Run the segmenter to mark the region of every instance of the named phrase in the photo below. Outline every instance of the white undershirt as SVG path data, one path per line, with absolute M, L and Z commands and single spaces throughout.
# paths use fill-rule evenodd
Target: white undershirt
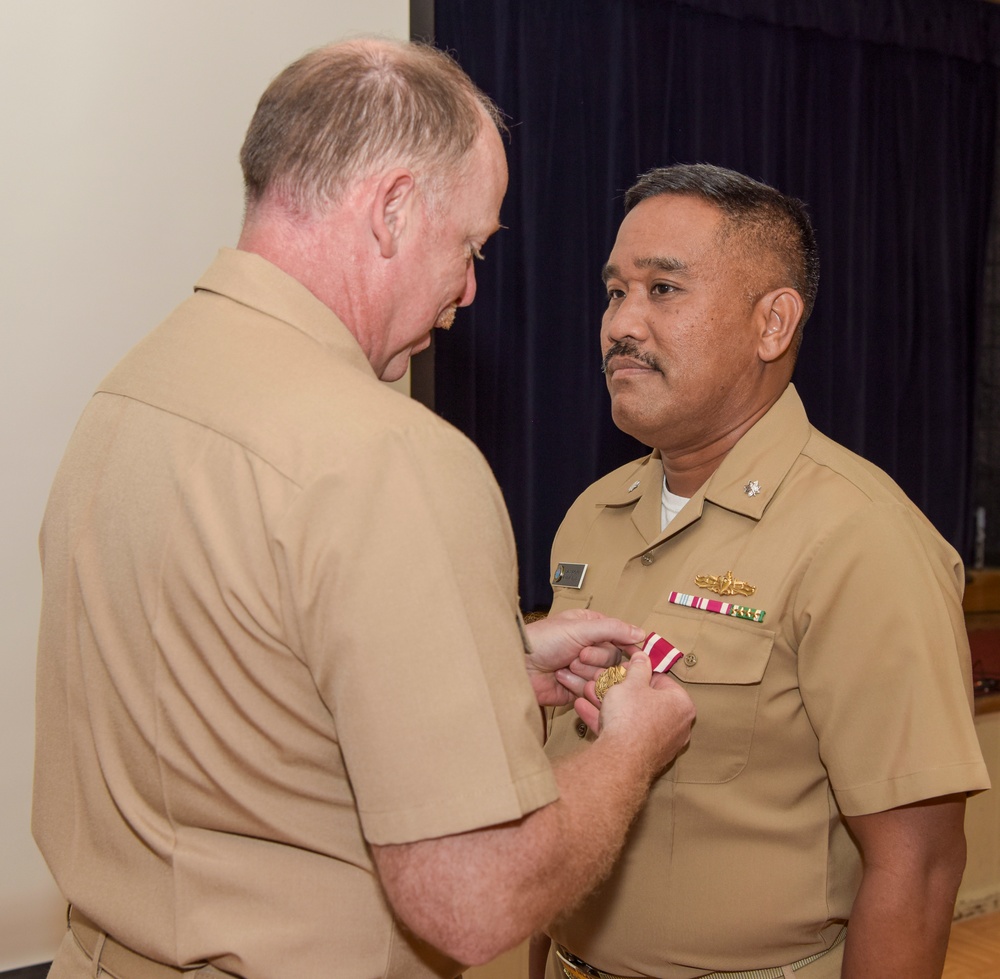
M 664 476 L 662 489 L 661 504 L 661 532 L 666 529 L 670 522 L 680 511 L 689 500 L 689 498 L 679 496 L 670 492 L 667 487 L 666 477 Z

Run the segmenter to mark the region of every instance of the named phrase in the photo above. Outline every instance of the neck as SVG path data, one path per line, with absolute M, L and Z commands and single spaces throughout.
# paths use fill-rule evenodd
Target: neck
M 690 498 L 715 472 L 731 450 L 780 397 L 780 393 L 766 402 L 735 426 L 708 442 L 694 447 L 679 448 L 667 446 L 659 447 L 663 469 L 669 491 L 679 496 Z
M 368 266 L 356 245 L 362 238 L 347 218 L 333 210 L 319 217 L 300 219 L 279 206 L 262 204 L 248 217 L 237 245 L 238 249 L 259 255 L 299 282 L 331 310 L 355 337 L 373 365 L 377 355 L 372 324 L 378 322 L 378 310 L 373 307 L 369 299 L 379 291 L 369 287 L 366 277 Z

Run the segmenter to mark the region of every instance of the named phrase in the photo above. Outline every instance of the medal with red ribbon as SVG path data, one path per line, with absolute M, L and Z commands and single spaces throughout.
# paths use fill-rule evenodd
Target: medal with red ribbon
M 654 674 L 667 672 L 678 660 L 683 659 L 684 653 L 655 632 L 650 632 L 643 642 L 642 651 L 649 656 Z
M 642 643 L 641 651 L 649 656 L 653 673 L 665 673 L 679 660 L 683 658 L 685 654 L 655 632 L 650 632 Z M 625 667 L 620 664 L 602 670 L 596 679 L 595 690 L 598 700 L 602 700 L 610 687 L 623 681 L 626 675 Z

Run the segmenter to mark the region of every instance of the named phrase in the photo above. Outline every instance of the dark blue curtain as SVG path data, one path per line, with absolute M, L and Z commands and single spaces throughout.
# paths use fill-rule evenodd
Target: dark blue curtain
M 599 362 L 598 334 L 604 299 L 599 276 L 621 218 L 623 190 L 645 169 L 675 162 L 710 162 L 745 172 L 808 202 L 818 232 L 822 263 L 819 299 L 806 333 L 795 381 L 816 427 L 888 470 L 952 543 L 967 554 L 971 531 L 968 496 L 975 350 L 992 176 L 1000 41 L 1000 9 L 979 0 L 870 0 L 866 3 L 694 0 L 436 0 L 435 41 L 450 52 L 510 116 L 510 187 L 501 217 L 506 229 L 488 243 L 477 300 L 435 347 L 436 410 L 474 438 L 492 464 L 507 500 L 519 546 L 523 608 L 546 605 L 549 542 L 566 508 L 589 481 L 646 450 L 613 427 Z

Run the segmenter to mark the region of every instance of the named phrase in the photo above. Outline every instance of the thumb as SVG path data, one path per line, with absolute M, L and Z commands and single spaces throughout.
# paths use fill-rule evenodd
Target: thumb
M 652 676 L 652 668 L 649 656 L 643 653 L 635 653 L 630 658 L 626 666 L 626 677 L 624 682 L 636 684 L 641 683 L 647 686 L 650 684 Z

